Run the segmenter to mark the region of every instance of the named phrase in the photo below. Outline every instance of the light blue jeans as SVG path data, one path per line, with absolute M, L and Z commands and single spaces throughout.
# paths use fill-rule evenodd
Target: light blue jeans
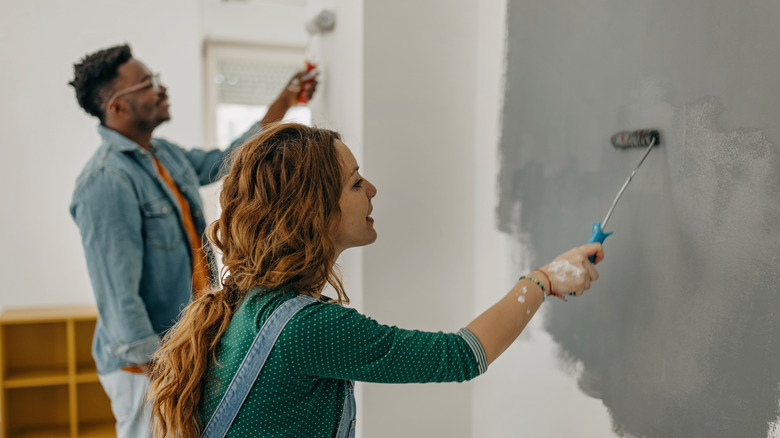
M 347 388 L 344 406 L 342 413 L 342 416 L 336 436 L 338 438 L 354 438 L 356 431 L 356 403 L 354 395 L 354 381 L 347 381 Z
M 98 375 L 100 381 L 111 402 L 111 408 L 116 420 L 116 430 L 117 438 L 143 438 L 152 436 L 152 431 L 150 426 L 151 412 L 151 406 L 146 403 L 146 396 L 149 384 L 149 378 L 144 374 L 136 374 L 119 370 L 104 374 Z

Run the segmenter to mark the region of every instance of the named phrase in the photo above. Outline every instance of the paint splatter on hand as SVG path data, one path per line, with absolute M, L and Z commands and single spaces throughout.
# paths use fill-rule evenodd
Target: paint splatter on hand
M 603 250 L 598 242 L 571 249 L 554 259 L 551 263 L 539 269 L 549 277 L 551 283 L 549 294 L 561 297 L 572 295 L 580 296 L 586 290 L 590 288 L 591 282 L 597 280 L 599 276 L 594 266 L 588 260 L 589 256 L 596 255 L 598 260 L 603 259 Z

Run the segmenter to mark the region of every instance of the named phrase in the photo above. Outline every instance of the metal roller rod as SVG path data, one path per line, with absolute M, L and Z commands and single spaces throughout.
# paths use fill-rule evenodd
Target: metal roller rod
M 606 225 L 616 206 L 623 193 L 629 184 L 639 168 L 645 160 L 651 151 L 656 142 L 656 138 L 653 137 L 648 147 L 648 149 L 636 167 L 635 167 L 630 175 L 621 188 L 613 202 L 604 219 L 601 223 L 601 228 L 605 230 Z

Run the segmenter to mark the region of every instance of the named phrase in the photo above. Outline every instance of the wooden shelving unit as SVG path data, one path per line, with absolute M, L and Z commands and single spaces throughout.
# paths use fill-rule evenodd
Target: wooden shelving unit
M 97 310 L 91 306 L 82 307 L 17 309 L 8 309 L 0 315 L 0 429 L 3 438 L 115 438 L 114 419 L 110 409 L 110 403 L 99 382 L 91 351 L 91 344 L 97 317 Z

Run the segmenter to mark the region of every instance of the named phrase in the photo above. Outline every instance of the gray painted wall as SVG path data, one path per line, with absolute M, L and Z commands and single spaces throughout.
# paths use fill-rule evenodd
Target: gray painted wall
M 777 436 L 780 389 L 780 156 L 780 76 L 780 3 L 774 0 L 600 1 L 547 0 L 543 2 L 509 1 L 507 77 L 500 156 L 498 227 L 533 248 L 536 264 L 543 264 L 562 251 L 587 240 L 592 222 L 601 220 L 616 193 L 641 156 L 642 151 L 618 151 L 609 146 L 609 136 L 621 130 L 649 127 L 663 130 L 663 145 L 652 153 L 637 174 L 607 227 L 616 233 L 605 242 L 606 260 L 598 267 L 602 277 L 586 296 L 566 303 L 550 302 L 546 325 L 566 360 L 581 363 L 580 389 L 605 403 L 618 435 L 642 437 L 690 437 Z

